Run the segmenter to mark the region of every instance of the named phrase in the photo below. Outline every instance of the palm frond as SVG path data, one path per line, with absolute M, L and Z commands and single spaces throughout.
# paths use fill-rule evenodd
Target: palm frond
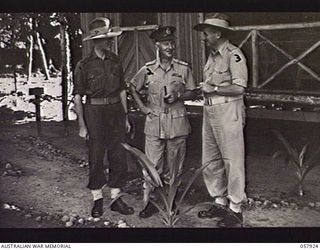
M 167 218 L 163 217 L 161 218 L 165 225 L 170 226 L 171 226 L 169 220 Z
M 283 136 L 279 131 L 275 130 L 273 130 L 273 132 L 284 146 L 288 154 L 292 160 L 293 161 L 297 163 L 295 164 L 299 164 L 298 162 L 298 158 L 299 158 L 297 150 L 293 148 L 290 144 Z
M 206 163 L 196 170 L 190 179 L 185 188 L 183 193 L 182 194 L 179 200 L 176 205 L 177 205 L 176 209 L 178 210 L 180 207 L 185 196 L 189 190 L 191 186 L 194 182 L 195 180 L 199 175 L 211 162 L 208 162 Z
M 123 192 L 122 192 L 120 193 L 116 196 L 116 197 L 112 199 L 108 205 L 108 207 L 112 207 L 111 206 L 115 201 L 124 196 L 128 196 L 128 194 Z
M 174 218 L 172 222 L 172 225 L 175 225 L 181 218 L 181 216 L 178 216 Z
M 272 155 L 272 159 L 281 158 L 279 157 L 283 156 L 283 152 L 282 151 L 278 151 L 276 152 Z
M 173 206 L 177 193 L 179 187 L 181 183 L 181 179 L 178 177 L 177 177 L 172 184 L 169 189 L 168 196 L 170 210 L 172 210 Z
M 300 170 L 296 170 L 295 172 L 297 176 L 299 181 L 301 180 L 302 176 Z
M 165 193 L 163 189 L 158 189 L 160 188 L 156 189 L 156 191 L 157 191 L 159 195 L 162 200 L 165 207 L 166 211 L 169 211 L 167 212 L 171 211 L 169 202 Z
M 299 155 L 299 163 L 300 167 L 304 165 L 303 164 L 305 157 L 309 144 L 307 144 L 309 143 L 305 144 L 301 151 Z
M 138 159 L 138 161 L 141 165 L 148 173 L 148 174 L 152 180 L 155 185 L 155 187 L 163 186 L 163 184 L 159 174 L 154 165 L 147 157 L 142 151 L 134 147 L 133 147 L 126 143 L 121 143 L 122 146 L 133 155 Z
M 151 178 L 148 178 L 148 176 L 144 176 L 143 174 L 143 177 L 144 181 L 154 187 L 158 186 L 157 185 Z

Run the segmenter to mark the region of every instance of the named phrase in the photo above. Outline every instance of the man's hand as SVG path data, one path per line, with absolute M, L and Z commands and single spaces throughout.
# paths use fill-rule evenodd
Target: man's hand
M 175 91 L 171 93 L 166 95 L 165 97 L 164 95 L 164 98 L 165 102 L 169 104 L 173 103 L 178 100 L 178 96 L 177 91 L 176 93 Z
M 151 118 L 153 118 L 155 115 L 152 109 L 148 107 L 143 106 L 145 107 L 141 108 L 141 110 L 143 113 Z
M 80 127 L 79 128 L 79 136 L 84 139 L 87 140 L 89 139 L 89 135 L 88 130 L 86 126 L 82 126 Z
M 206 83 L 202 84 L 201 88 L 203 93 L 206 94 L 212 93 L 216 90 L 214 90 L 216 86 L 214 85 L 210 85 Z
M 132 126 L 128 117 L 128 115 L 126 115 L 125 121 L 125 125 L 126 133 L 129 134 L 131 132 Z

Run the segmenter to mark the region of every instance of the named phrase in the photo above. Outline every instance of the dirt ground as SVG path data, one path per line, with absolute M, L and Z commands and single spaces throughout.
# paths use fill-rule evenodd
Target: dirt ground
M 77 135 L 77 122 L 70 122 L 65 126 L 60 122 L 43 122 L 42 127 L 42 133 L 40 138 L 37 133 L 37 127 L 35 123 L 15 125 L 3 122 L 0 126 L 0 185 L 1 191 L 0 228 L 57 228 L 69 226 L 78 228 L 109 227 L 119 227 L 124 226 L 141 228 L 150 227 L 154 228 L 165 227 L 161 220 L 159 215 L 146 219 L 139 219 L 138 214 L 142 207 L 142 181 L 135 167 L 130 165 L 129 180 L 124 191 L 128 193 L 124 198 L 126 202 L 135 208 L 135 215 L 125 216 L 110 211 L 107 207 L 110 201 L 108 188 L 104 188 L 105 201 L 104 205 L 105 211 L 100 221 L 91 221 L 90 212 L 92 204 L 90 191 L 86 189 L 88 168 L 87 164 L 87 146 Z M 247 123 L 246 132 L 247 157 L 246 162 L 248 203 L 244 208 L 244 227 L 320 227 L 320 166 L 313 169 L 305 180 L 305 194 L 302 198 L 298 196 L 294 171 L 286 166 L 282 160 L 273 160 L 271 156 L 279 147 L 276 140 L 270 136 L 270 131 L 274 128 L 281 128 L 299 145 L 301 141 L 317 139 L 313 132 L 317 131 L 317 126 L 313 124 L 282 123 L 251 120 Z M 198 177 L 185 200 L 183 208 L 193 208 L 183 216 L 175 226 L 185 228 L 216 227 L 216 221 L 209 219 L 198 219 L 196 215 L 198 211 L 209 206 L 210 198 L 204 186 L 202 178 Z M 185 166 L 186 171 L 200 166 L 200 161 L 199 118 L 191 117 L 191 125 L 195 128 L 188 141 L 188 155 Z M 137 132 L 136 136 L 138 143 L 142 141 L 142 135 Z M 73 224 L 66 224 L 67 220 Z

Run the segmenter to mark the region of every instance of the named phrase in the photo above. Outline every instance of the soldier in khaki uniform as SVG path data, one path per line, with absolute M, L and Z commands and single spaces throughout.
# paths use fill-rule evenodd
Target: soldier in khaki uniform
M 173 57 L 175 50 L 175 38 L 174 36 L 175 28 L 170 26 L 160 28 L 152 33 L 151 36 L 155 43 L 157 54 L 157 59 L 145 64 L 137 73 L 133 78 L 131 82 L 131 86 L 133 96 L 143 113 L 146 114 L 146 118 L 144 131 L 145 135 L 145 152 L 147 156 L 158 168 L 159 174 L 164 175 L 166 166 L 169 170 L 169 177 L 172 178 L 181 173 L 186 151 L 186 139 L 191 130 L 183 100 L 193 99 L 195 86 L 191 70 L 188 63 L 178 60 Z M 144 209 L 140 212 L 139 217 L 146 218 L 151 216 L 158 211 L 149 201 Z M 144 186 L 145 190 L 144 195 L 145 201 L 151 189 L 145 182 Z M 147 103 L 143 103 L 139 94 L 145 91 L 147 94 Z
M 228 18 L 226 15 L 217 13 L 206 19 L 203 23 L 195 25 L 194 29 L 203 32 L 203 39 L 211 51 L 204 69 L 204 81 L 202 84 L 202 89 L 204 96 L 203 126 L 202 137 L 202 164 L 210 163 L 208 167 L 203 171 L 204 180 L 209 193 L 214 199 L 214 205 L 207 211 L 200 211 L 198 215 L 201 218 L 205 218 L 222 217 L 219 226 L 226 227 L 231 227 L 241 225 L 243 221 L 241 207 L 241 203 L 246 200 L 245 187 L 244 148 L 243 127 L 245 123 L 245 114 L 244 109 L 243 96 L 247 83 L 248 77 L 246 60 L 240 49 L 230 43 L 225 36 L 230 32 Z M 229 207 L 231 213 L 227 213 L 225 207 Z

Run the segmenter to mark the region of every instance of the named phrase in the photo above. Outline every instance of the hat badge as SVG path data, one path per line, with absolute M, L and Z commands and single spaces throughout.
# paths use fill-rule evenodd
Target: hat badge
M 165 32 L 166 32 L 166 34 L 170 35 L 171 33 L 171 32 L 170 28 L 167 28 Z

